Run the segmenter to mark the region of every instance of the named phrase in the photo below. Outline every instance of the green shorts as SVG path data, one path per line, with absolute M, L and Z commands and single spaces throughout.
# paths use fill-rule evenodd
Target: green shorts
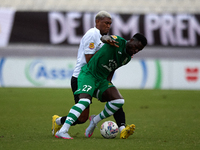
M 78 94 L 85 93 L 89 94 L 92 97 L 94 97 L 101 101 L 102 101 L 102 96 L 103 92 L 107 90 L 108 88 L 113 87 L 115 86 L 110 82 L 105 79 L 99 80 L 94 77 L 90 72 L 85 72 L 81 70 L 81 71 L 78 77 L 78 87 L 77 92 L 76 90 L 74 94 Z

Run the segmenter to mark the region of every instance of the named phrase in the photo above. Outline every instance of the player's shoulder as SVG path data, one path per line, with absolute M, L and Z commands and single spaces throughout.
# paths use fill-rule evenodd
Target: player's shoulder
M 85 33 L 88 35 L 93 35 L 93 36 L 101 34 L 100 33 L 100 31 L 96 28 L 95 27 L 90 29 Z
M 110 35 L 112 39 L 116 40 L 117 38 L 118 40 L 118 36 L 116 35 Z
M 92 28 L 88 30 L 83 37 L 83 39 L 93 39 L 98 41 L 99 39 L 100 41 L 101 34 L 100 36 L 100 31 L 99 30 L 95 28 Z
M 111 39 L 118 40 L 123 40 L 125 39 L 121 37 L 116 35 L 109 35 L 113 38 Z
M 124 44 L 122 43 L 126 43 L 126 40 L 123 38 L 119 36 L 115 35 L 111 35 L 111 38 L 116 41 L 117 41 L 119 46 L 122 45 Z

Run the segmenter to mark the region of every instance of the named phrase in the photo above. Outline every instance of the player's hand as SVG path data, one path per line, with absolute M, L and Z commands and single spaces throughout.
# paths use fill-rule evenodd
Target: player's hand
M 111 45 L 117 47 L 118 47 L 120 46 L 116 44 L 119 43 L 111 38 L 106 41 L 106 42 Z
M 119 47 L 117 44 L 118 42 L 114 40 L 108 35 L 105 35 L 101 37 L 102 42 L 107 43 L 113 46 L 118 47 Z

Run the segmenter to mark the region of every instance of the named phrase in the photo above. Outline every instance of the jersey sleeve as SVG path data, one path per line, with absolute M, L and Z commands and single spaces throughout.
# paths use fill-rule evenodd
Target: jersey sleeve
M 100 40 L 99 36 L 95 37 L 95 34 L 89 33 L 91 34 L 86 35 L 84 42 L 84 53 L 87 54 L 94 54 L 96 52 L 96 48 L 97 48 L 99 43 L 97 39 L 98 37 L 100 42 Z

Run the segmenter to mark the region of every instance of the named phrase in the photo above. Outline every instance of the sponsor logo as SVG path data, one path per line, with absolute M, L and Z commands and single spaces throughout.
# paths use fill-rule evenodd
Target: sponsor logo
M 153 88 L 155 89 L 159 89 L 161 88 L 162 80 L 162 72 L 160 62 L 161 61 L 157 60 L 155 62 L 156 70 L 156 74 L 154 86 Z M 147 84 L 148 75 L 149 71 L 148 73 L 147 65 L 145 61 L 146 60 L 140 60 L 140 63 L 142 67 L 143 73 L 143 75 L 141 85 L 140 87 L 143 88 L 145 88 L 146 82 Z
M 191 67 L 187 67 L 185 70 L 186 76 L 186 80 L 189 82 L 197 82 L 199 77 L 198 78 L 199 73 L 199 69 L 197 67 L 193 68 Z
M 113 35 L 110 36 L 114 39 L 117 39 L 117 36 Z
M 108 83 L 108 87 L 112 87 L 114 85 L 112 83 Z
M 114 85 L 112 83 L 108 83 L 109 86 Z
M 68 79 L 69 81 L 73 73 L 73 66 L 69 64 L 68 67 L 64 68 L 61 68 L 58 66 L 55 67 L 45 63 L 45 62 L 39 60 L 35 60 L 28 63 L 27 64 L 25 69 L 25 73 L 26 77 L 33 85 L 38 86 L 42 86 L 46 84 L 48 82 L 56 82 L 56 84 L 63 84 L 63 80 L 64 80 Z
M 94 49 L 95 48 L 94 43 L 90 43 L 89 46 L 90 49 Z
M 72 75 L 74 66 L 69 64 L 64 67 L 60 67 L 58 64 L 57 67 L 56 67 L 49 64 L 44 61 L 38 60 L 34 60 L 27 63 L 25 69 L 25 75 L 29 82 L 36 86 L 43 86 L 49 82 L 53 82 L 53 85 L 57 84 L 59 85 L 64 84 L 66 83 L 62 81 L 69 81 Z M 157 61 L 155 61 L 156 71 L 154 84 L 152 88 L 159 89 L 161 88 L 162 80 L 162 72 L 160 63 L 157 59 Z M 140 60 L 140 64 L 142 69 L 142 78 L 140 86 L 140 88 L 145 88 L 148 79 L 149 73 L 147 65 L 147 62 L 144 60 Z M 200 69 L 191 68 L 187 68 L 186 71 L 186 79 L 189 81 L 194 81 L 198 80 L 199 70 Z M 4 78 L 2 78 L 7 76 L 3 76 L 3 70 L 5 63 L 5 58 L 1 58 L 0 61 L 0 86 L 5 86 L 4 83 Z M 116 74 L 114 74 L 113 79 L 116 78 Z
M 117 62 L 116 64 L 115 60 L 109 60 L 108 66 L 103 64 L 102 63 L 102 67 L 106 68 L 109 72 L 111 72 L 115 69 L 117 68 Z
M 118 53 L 118 54 L 122 54 L 119 50 Z

